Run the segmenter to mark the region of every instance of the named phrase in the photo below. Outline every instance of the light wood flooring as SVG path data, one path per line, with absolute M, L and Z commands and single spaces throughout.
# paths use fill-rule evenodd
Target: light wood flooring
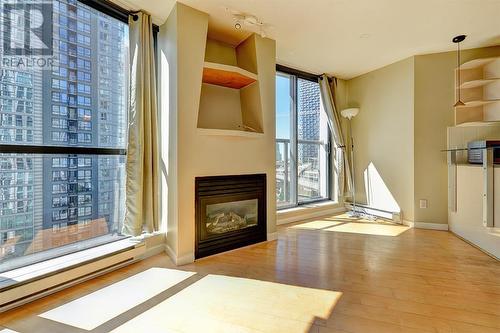
M 32 332 L 138 332 L 138 319 L 166 321 L 161 314 L 162 309 L 177 318 L 176 327 L 182 327 L 182 318 L 189 316 L 190 323 L 184 331 L 199 332 L 251 332 L 253 327 L 260 327 L 261 332 L 286 332 L 297 331 L 322 333 L 371 332 L 431 332 L 500 333 L 500 263 L 448 232 L 407 228 L 390 224 L 351 220 L 344 216 L 335 216 L 279 227 L 278 239 L 199 260 L 190 265 L 175 267 L 163 253 L 0 315 L 0 333 L 3 326 L 21 333 Z M 42 318 L 40 314 L 147 270 L 153 267 L 168 268 L 196 273 L 178 284 L 91 330 L 75 328 Z M 232 294 L 245 300 L 246 318 L 238 322 L 238 311 L 231 311 L 241 305 L 231 304 L 227 294 L 216 300 L 205 298 L 197 306 L 196 291 L 210 290 L 211 296 L 221 285 L 238 289 Z M 205 323 L 208 314 L 201 314 L 202 306 L 211 307 L 211 321 L 220 307 L 221 324 L 227 317 L 241 326 L 220 326 L 216 329 L 202 328 L 192 323 Z M 252 317 L 253 308 L 255 313 L 275 313 L 276 317 L 267 318 L 265 324 Z M 288 305 L 298 325 L 290 326 L 291 321 L 280 319 Z M 143 329 L 144 332 L 164 332 L 159 327 Z M 207 274 L 216 274 L 223 277 L 207 279 Z M 234 279 L 230 277 L 246 278 L 251 280 Z M 128 322 L 136 324 L 127 328 Z M 115 297 L 127 297 L 126 293 Z

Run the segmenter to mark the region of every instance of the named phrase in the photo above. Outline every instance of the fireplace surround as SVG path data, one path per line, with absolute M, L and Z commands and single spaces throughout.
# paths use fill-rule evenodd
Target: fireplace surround
M 251 175 L 236 175 L 201 177 L 195 177 L 195 228 L 196 232 L 195 241 L 195 258 L 199 258 L 266 240 L 266 174 L 253 174 Z

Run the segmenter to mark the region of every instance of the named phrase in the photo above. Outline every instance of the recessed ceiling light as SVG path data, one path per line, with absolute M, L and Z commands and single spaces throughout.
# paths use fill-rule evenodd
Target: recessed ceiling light
M 365 39 L 370 37 L 370 34 L 366 33 L 363 33 L 359 35 L 360 38 Z

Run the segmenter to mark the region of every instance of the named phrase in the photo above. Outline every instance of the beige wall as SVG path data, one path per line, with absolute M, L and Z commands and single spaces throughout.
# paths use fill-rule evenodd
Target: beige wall
M 454 101 L 454 69 L 456 65 L 456 52 L 447 52 L 412 57 L 347 81 L 348 106 L 360 106 L 361 112 L 353 121 L 353 130 L 356 142 L 356 177 L 358 198 L 366 203 L 363 171 L 371 160 L 403 211 L 405 220 L 430 223 L 448 223 L 447 200 L 447 178 L 446 155 L 440 151 L 447 147 L 447 127 L 454 125 L 453 105 Z M 466 50 L 462 52 L 462 62 L 473 59 L 500 55 L 500 46 Z M 420 208 L 420 199 L 426 199 L 428 208 Z
M 252 138 L 200 135 L 197 128 L 208 22 L 208 15 L 177 2 L 171 14 L 176 16 L 166 22 L 166 36 L 160 36 L 160 48 L 174 42 L 176 46 L 176 60 L 170 66 L 176 66 L 176 76 L 169 75 L 170 85 L 177 84 L 177 91 L 169 90 L 176 95 L 171 97 L 177 102 L 162 103 L 162 114 L 176 114 L 177 120 L 170 116 L 171 121 L 176 121 L 176 138 L 171 139 L 170 145 L 175 144 L 176 155 L 171 156 L 176 169 L 177 183 L 168 194 L 176 206 L 169 205 L 168 223 L 167 243 L 169 253 L 179 265 L 194 260 L 195 225 L 194 194 L 195 177 L 221 175 L 263 173 L 267 174 L 267 215 L 268 235 L 276 232 L 275 177 L 275 118 L 274 114 L 275 100 L 275 42 L 271 39 L 256 37 L 256 46 L 258 73 L 263 118 L 264 136 L 259 138 Z M 175 21 L 176 33 L 168 32 L 169 21 Z
M 412 57 L 398 62 L 347 81 L 348 99 L 348 107 L 360 107 L 360 112 L 352 121 L 352 125 L 355 147 L 355 176 L 357 201 L 367 203 L 367 198 L 365 190 L 364 173 L 370 163 L 374 165 L 388 189 L 403 212 L 405 219 L 413 221 L 414 217 L 413 200 L 414 181 L 413 179 L 414 171 L 413 126 L 414 62 Z

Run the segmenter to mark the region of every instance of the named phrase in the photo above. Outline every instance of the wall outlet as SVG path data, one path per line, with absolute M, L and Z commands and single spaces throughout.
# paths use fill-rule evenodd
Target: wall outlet
M 423 209 L 427 208 L 428 207 L 428 203 L 426 199 L 420 199 L 420 208 Z

